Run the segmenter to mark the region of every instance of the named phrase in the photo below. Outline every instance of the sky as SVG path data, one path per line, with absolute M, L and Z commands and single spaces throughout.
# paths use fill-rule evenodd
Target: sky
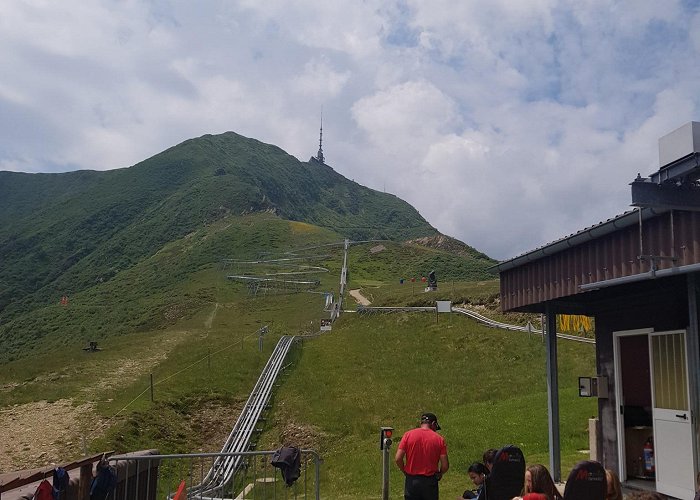
M 0 14 L 0 170 L 23 172 L 63 172 L 81 169 L 104 170 L 130 166 L 187 139 L 230 131 L 276 145 L 304 162 L 317 152 L 321 109 L 323 114 L 323 148 L 327 164 L 343 175 L 373 189 L 392 193 L 412 204 L 435 228 L 503 261 L 630 209 L 630 181 L 658 170 L 658 139 L 691 120 L 700 121 L 700 2 L 665 0 L 362 0 L 200 0 L 196 1 L 2 0 Z

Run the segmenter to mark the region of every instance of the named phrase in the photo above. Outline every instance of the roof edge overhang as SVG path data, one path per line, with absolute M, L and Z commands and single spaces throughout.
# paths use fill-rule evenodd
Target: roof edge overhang
M 500 273 L 555 254 L 565 250 L 633 225 L 639 223 L 640 211 L 642 220 L 646 220 L 670 211 L 670 208 L 652 208 L 648 207 L 632 210 L 563 238 L 493 266 L 488 270 L 496 270 Z

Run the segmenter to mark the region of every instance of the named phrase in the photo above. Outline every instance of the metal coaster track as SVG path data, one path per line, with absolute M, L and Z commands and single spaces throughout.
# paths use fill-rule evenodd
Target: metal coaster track
M 469 317 L 477 321 L 490 327 L 516 331 L 526 332 L 537 335 L 542 335 L 543 331 L 532 327 L 509 324 L 497 321 L 470 310 L 457 307 L 452 307 L 452 311 Z M 366 306 L 357 306 L 357 313 L 361 314 L 384 313 L 407 312 L 430 312 L 435 313 L 436 308 L 432 306 L 418 307 L 388 307 Z M 557 338 L 584 343 L 594 344 L 596 340 L 577 336 L 557 333 Z
M 452 307 L 452 311 L 458 313 L 468 316 L 480 322 L 492 327 L 516 331 L 526 332 L 541 335 L 543 334 L 542 330 L 536 329 L 531 327 L 515 325 L 499 322 L 488 318 L 478 313 L 464 308 Z M 563 339 L 584 343 L 594 344 L 596 340 L 577 336 L 557 333 L 556 336 Z
M 258 422 L 270 399 L 277 376 L 284 367 L 283 363 L 291 347 L 298 337 L 285 335 L 281 337 L 262 372 L 229 436 L 220 453 L 237 453 L 249 451 L 250 440 L 257 427 Z M 188 493 L 188 498 L 223 498 L 224 492 L 231 489 L 230 482 L 234 479 L 236 472 L 244 466 L 243 456 L 226 456 L 217 458 L 213 463 L 211 468 L 200 484 L 192 487 Z

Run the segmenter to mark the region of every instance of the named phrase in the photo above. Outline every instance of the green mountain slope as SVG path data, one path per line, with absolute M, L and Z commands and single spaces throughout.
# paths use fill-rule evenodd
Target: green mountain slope
M 494 262 L 490 258 L 454 239 L 460 251 L 435 247 L 435 242 L 444 237 L 428 224 L 413 207 L 394 196 L 369 189 L 347 179 L 317 161 L 300 162 L 277 147 L 230 133 L 188 140 L 130 168 L 103 172 L 85 171 L 56 174 L 24 174 L 0 171 L 0 339 L 12 345 L 38 343 L 47 336 L 62 336 L 68 327 L 54 320 L 53 311 L 64 294 L 72 301 L 77 296 L 104 297 L 103 309 L 127 296 L 128 300 L 144 302 L 144 297 L 172 294 L 171 285 L 193 271 L 176 258 L 162 267 L 156 279 L 136 288 L 127 285 L 153 257 L 169 245 L 219 222 L 262 213 L 273 219 L 305 222 L 329 231 L 329 238 L 416 240 L 416 245 L 433 250 L 433 262 L 425 267 L 436 267 L 463 278 L 481 279 L 488 275 L 486 268 Z M 103 318 L 111 330 L 121 331 L 158 326 L 156 312 L 135 315 L 115 325 Z M 231 255 L 230 247 L 206 242 L 206 266 Z M 265 250 L 256 241 L 239 238 L 250 245 L 236 246 L 238 252 L 249 253 Z M 94 324 L 71 325 L 89 336 Z M 238 223 L 225 238 L 237 241 Z M 278 243 L 289 249 L 291 243 L 281 236 Z M 162 298 L 155 309 L 167 307 L 168 301 Z M 115 322 L 123 314 L 107 314 Z
M 32 361 L 4 358 L 0 366 L 0 408 L 13 407 L 18 419 L 35 400 L 68 401 L 81 417 L 60 440 L 56 451 L 38 459 L 36 450 L 17 451 L 16 463 L 29 467 L 45 465 L 42 460 L 60 462 L 79 457 L 82 436 L 92 451 L 129 451 L 154 447 L 163 452 L 219 451 L 280 335 L 316 332 L 324 303 L 321 293 L 269 294 L 249 295 L 245 284 L 225 279 L 231 273 L 253 273 L 254 264 L 220 264 L 220 255 L 240 260 L 273 260 L 278 257 L 302 258 L 328 270 L 314 275 L 320 283 L 312 292 L 336 291 L 343 257 L 340 234 L 265 212 L 225 217 L 165 244 L 157 252 L 106 280 L 72 296 L 68 307 L 54 303 L 12 320 L 3 342 L 18 359 L 33 348 Z M 416 416 L 427 409 L 438 413 L 447 439 L 453 468 L 442 484 L 444 496 L 455 498 L 469 483 L 463 471 L 485 448 L 515 441 L 525 450 L 528 461 L 547 463 L 545 353 L 540 338 L 483 327 L 462 316 L 423 314 L 367 315 L 344 313 L 329 334 L 299 344 L 291 355 L 258 441 L 258 449 L 273 449 L 285 442 L 319 450 L 323 458 L 322 483 L 323 498 L 379 498 L 380 454 L 377 448 L 378 426 L 393 425 L 399 435 L 415 424 Z M 360 288 L 378 305 L 426 303 L 449 298 L 475 303 L 491 299 L 498 287 L 493 281 L 453 283 L 447 276 L 462 269 L 483 270 L 482 260 L 442 250 L 438 241 L 386 242 L 350 245 L 349 287 Z M 586 418 L 595 413 L 595 402 L 576 397 L 577 376 L 595 369 L 592 346 L 563 342 L 559 345 L 563 459 L 566 468 L 582 456 L 579 450 L 586 447 Z M 422 293 L 422 285 L 399 284 L 398 278 L 424 275 L 438 262 L 439 292 Z M 90 355 L 79 350 L 86 340 L 98 340 L 104 351 Z M 42 332 L 29 346 L 13 332 Z M 258 350 L 257 328 L 269 325 L 262 352 Z M 400 478 L 392 468 L 392 494 L 400 495 Z M 155 382 L 155 402 L 151 402 L 148 389 L 151 373 Z M 353 300 L 346 296 L 346 308 L 353 309 Z
M 0 172 L 0 254 L 3 264 L 0 272 L 0 322 L 17 309 L 26 310 L 27 305 L 57 300 L 63 294 L 83 290 L 99 280 L 105 280 L 156 251 L 164 244 L 228 215 L 270 211 L 285 219 L 303 221 L 335 230 L 344 236 L 355 239 L 370 238 L 406 239 L 438 234 L 412 207 L 396 197 L 368 189 L 344 178 L 325 165 L 300 162 L 280 149 L 232 133 L 186 141 L 130 168 L 105 172 L 75 172 L 60 174 L 24 174 Z

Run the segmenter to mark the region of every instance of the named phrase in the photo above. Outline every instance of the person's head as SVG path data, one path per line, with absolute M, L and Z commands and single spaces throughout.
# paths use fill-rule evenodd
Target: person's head
M 470 465 L 468 469 L 468 474 L 473 483 L 478 486 L 484 483 L 485 477 L 489 472 L 485 465 L 481 463 L 475 462 Z
M 421 427 L 427 427 L 435 431 L 442 429 L 438 423 L 436 415 L 432 413 L 427 412 L 422 414 L 420 419 Z
M 489 449 L 485 451 L 484 451 L 482 459 L 484 464 L 488 469 L 490 471 L 493 465 L 494 460 L 496 454 L 498 450 L 494 449 Z
M 556 487 L 547 468 L 541 464 L 535 464 L 527 467 L 525 474 L 525 482 L 524 493 L 543 493 L 552 497 L 556 497 Z
M 623 498 L 620 481 L 616 473 L 610 469 L 606 469 L 606 477 L 607 489 L 606 500 L 622 500 Z

